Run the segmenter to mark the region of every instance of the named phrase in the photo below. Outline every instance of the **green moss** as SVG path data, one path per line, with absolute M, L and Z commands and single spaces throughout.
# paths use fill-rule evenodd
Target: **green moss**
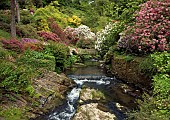
M 29 94 L 30 96 L 34 96 L 35 92 L 35 90 L 33 86 L 32 85 L 28 85 L 26 89 L 26 90 Z
M 39 107 L 40 106 L 40 102 L 36 101 L 33 101 L 32 103 L 32 107 Z
M 40 98 L 42 95 L 39 93 L 35 93 L 34 96 L 35 100 L 37 98 Z
M 40 94 L 43 94 L 47 97 L 54 94 L 56 92 L 51 89 L 46 89 L 43 87 L 41 87 L 39 91 L 42 93 Z
M 27 119 L 24 114 L 22 110 L 18 108 L 15 107 L 11 107 L 7 109 L 4 109 L 1 107 L 0 108 L 1 109 L 3 110 L 0 110 L 0 118 L 4 119 L 5 120 L 27 120 Z
M 98 90 L 94 91 L 92 91 L 92 98 L 95 99 L 96 98 L 105 99 L 105 97 L 104 93 Z

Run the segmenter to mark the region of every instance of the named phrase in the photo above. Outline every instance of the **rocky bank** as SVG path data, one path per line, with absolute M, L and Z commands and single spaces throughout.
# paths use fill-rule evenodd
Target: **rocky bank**
M 116 116 L 112 110 L 111 110 L 107 104 L 110 101 L 108 101 L 106 96 L 101 91 L 93 89 L 88 88 L 84 88 L 81 92 L 79 103 L 79 106 L 77 112 L 74 117 L 73 120 L 117 120 L 117 114 Z M 120 111 L 124 111 L 124 113 L 127 109 L 123 106 L 122 107 L 119 103 L 115 103 L 115 107 Z
M 127 60 L 125 57 L 127 56 L 115 55 L 114 55 L 111 60 L 111 70 L 112 74 L 116 76 L 116 78 L 120 79 L 124 81 L 129 84 L 132 84 L 141 88 L 142 89 L 150 89 L 151 87 L 151 78 L 150 78 L 140 71 L 139 70 L 139 66 L 140 62 L 141 62 L 146 58 L 140 57 L 135 57 L 130 60 Z
M 15 108 L 19 108 L 22 112 L 21 115 L 24 120 L 31 119 L 33 119 L 40 115 L 44 114 L 49 111 L 64 103 L 63 102 L 65 101 L 66 93 L 67 92 L 75 85 L 75 83 L 64 75 L 65 74 L 58 74 L 54 72 L 46 72 L 48 73 L 44 73 L 42 77 L 38 78 L 33 80 L 33 84 L 34 90 L 31 97 L 26 94 L 19 95 L 11 93 L 11 96 L 5 100 L 0 105 L 2 110 L 9 110 L 15 107 Z M 5 118 L 1 117 L 0 116 L 0 120 L 5 120 Z

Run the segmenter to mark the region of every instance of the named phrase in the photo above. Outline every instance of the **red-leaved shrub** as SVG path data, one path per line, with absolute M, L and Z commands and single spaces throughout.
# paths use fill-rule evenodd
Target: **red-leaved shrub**
M 44 49 L 44 45 L 43 44 L 40 40 L 28 38 L 22 38 L 21 41 L 22 45 L 23 43 L 24 50 L 28 49 L 38 51 L 40 51 Z
M 7 40 L 5 39 L 1 41 L 3 43 L 3 47 L 7 49 L 8 49 L 18 52 L 22 52 L 24 49 L 23 45 L 19 40 L 15 39 Z
M 56 42 L 61 41 L 61 40 L 57 34 L 50 32 L 40 31 L 42 32 L 38 32 L 39 36 L 44 38 L 45 41 L 51 40 Z
M 143 53 L 147 53 L 155 51 L 166 51 L 170 50 L 170 10 L 169 8 L 170 4 L 170 0 L 150 0 L 143 4 L 142 4 L 141 8 L 137 16 L 136 17 L 136 21 L 133 27 L 127 27 L 127 30 L 123 33 L 125 33 L 124 37 L 119 40 L 118 43 L 118 47 L 127 49 L 129 51 L 137 53 L 141 52 Z
M 24 50 L 28 49 L 36 51 L 42 51 L 44 49 L 44 45 L 42 43 L 38 43 L 28 42 L 23 44 Z
M 50 28 L 53 33 L 57 34 L 59 38 L 60 38 L 62 42 L 67 43 L 68 41 L 66 37 L 66 35 L 63 31 L 54 20 L 55 19 L 50 19 L 48 20 L 50 24 Z

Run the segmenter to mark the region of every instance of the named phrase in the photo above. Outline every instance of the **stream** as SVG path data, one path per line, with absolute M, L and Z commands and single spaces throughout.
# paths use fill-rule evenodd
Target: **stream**
M 118 86 L 123 83 L 119 80 L 118 80 L 113 76 L 106 73 L 106 69 L 105 71 L 104 68 L 100 67 L 103 66 L 98 62 L 93 60 L 85 64 L 88 66 L 84 67 L 80 67 L 71 69 L 66 71 L 66 75 L 71 79 L 78 85 L 75 87 L 68 93 L 66 102 L 62 105 L 58 107 L 47 115 L 40 119 L 43 120 L 72 120 L 76 113 L 79 105 L 79 101 L 81 92 L 84 87 L 86 87 L 92 89 L 101 90 L 110 100 L 107 101 L 105 105 L 109 111 L 111 113 L 115 115 L 116 116 L 116 120 L 124 120 L 126 117 L 125 111 L 121 111 L 121 110 L 117 108 L 116 103 L 120 103 L 122 105 L 126 106 L 126 104 L 127 104 L 127 108 L 129 108 L 132 106 L 136 106 L 134 100 L 134 98 L 128 95 L 123 96 L 123 94 L 120 95 L 122 97 L 119 97 L 119 91 L 120 93 L 119 89 L 115 88 L 117 92 L 114 95 L 114 92 L 110 92 L 109 90 L 115 86 Z M 84 104 L 90 104 L 91 102 L 86 100 Z M 123 100 L 125 102 L 122 102 L 122 98 Z M 109 86 L 113 85 L 112 86 L 112 87 Z M 131 103 L 128 102 L 130 101 Z M 127 99 L 127 103 L 126 102 Z

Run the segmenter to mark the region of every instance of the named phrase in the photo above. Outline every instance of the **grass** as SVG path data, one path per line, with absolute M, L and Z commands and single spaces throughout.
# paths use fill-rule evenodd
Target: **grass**
M 3 38 L 10 39 L 11 36 L 9 35 L 11 34 L 3 30 L 0 30 L 0 38 Z

